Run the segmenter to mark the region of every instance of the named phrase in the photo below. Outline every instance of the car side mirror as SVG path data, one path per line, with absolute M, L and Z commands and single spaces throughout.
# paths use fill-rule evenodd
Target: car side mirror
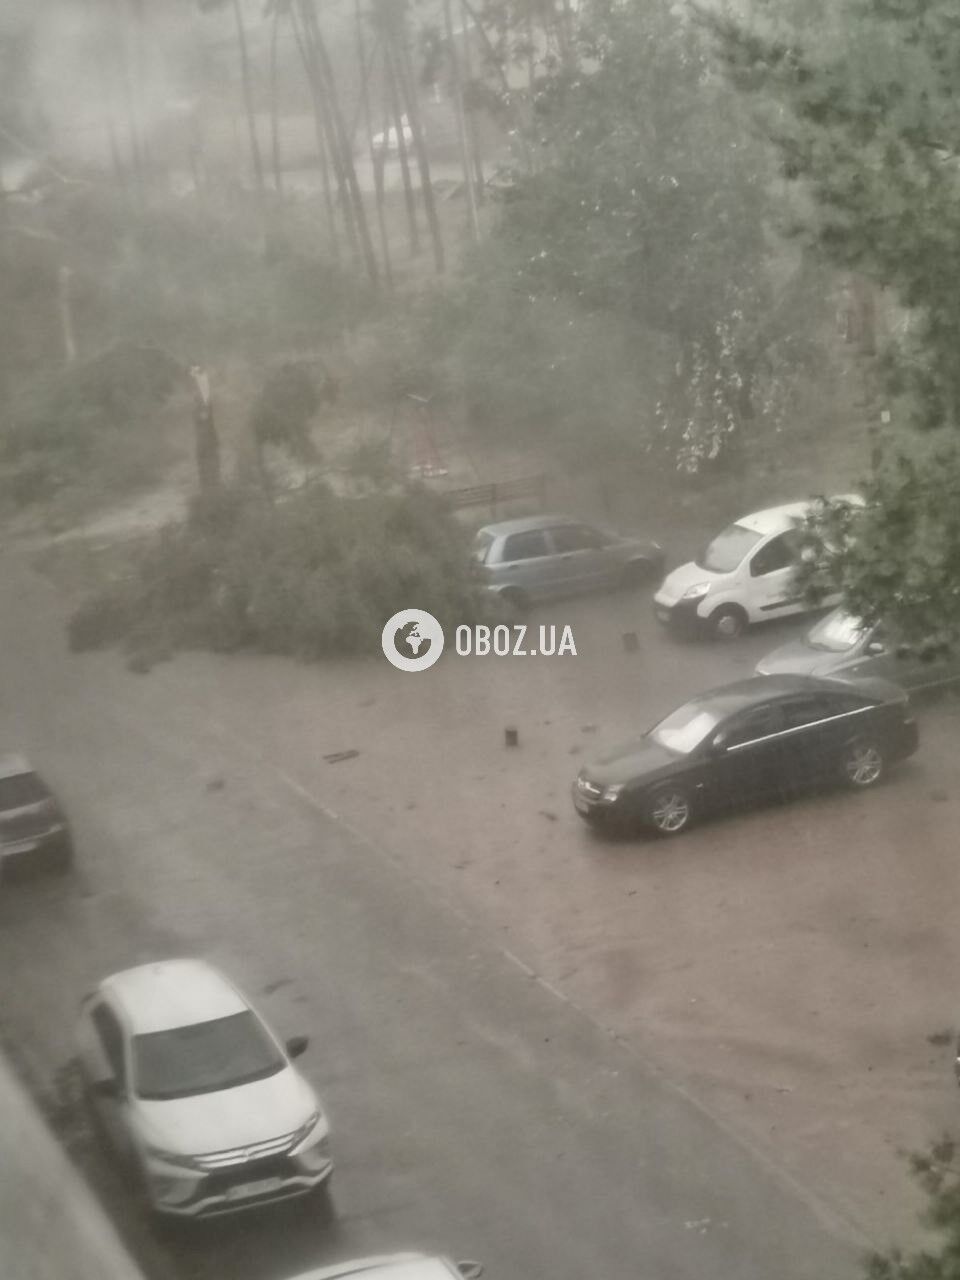
M 287 1040 L 285 1046 L 288 1056 L 292 1059 L 299 1057 L 306 1051 L 309 1045 L 309 1037 L 302 1035 L 298 1035 Z
M 113 1077 L 108 1077 L 94 1082 L 91 1087 L 91 1091 L 96 1097 L 107 1100 L 114 1100 L 120 1097 L 120 1089 L 118 1081 Z
M 866 647 L 866 653 L 872 656 L 878 656 L 886 652 L 886 646 L 882 641 L 876 640 L 870 640 Z
M 483 1264 L 477 1261 L 459 1261 L 457 1264 L 457 1269 L 464 1280 L 477 1280 L 483 1273 L 484 1269 Z

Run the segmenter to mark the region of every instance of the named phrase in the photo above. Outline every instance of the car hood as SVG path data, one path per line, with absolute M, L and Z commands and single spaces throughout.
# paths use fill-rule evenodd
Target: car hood
M 699 583 L 719 581 L 729 575 L 716 573 L 701 567 L 691 560 L 679 566 L 666 575 L 657 594 L 660 599 L 672 602 L 680 601 L 687 589 Z
M 234 1088 L 182 1098 L 155 1101 L 138 1098 L 137 1109 L 147 1142 L 167 1150 L 184 1155 L 197 1155 L 250 1145 L 296 1131 L 319 1109 L 319 1102 L 312 1088 L 292 1067 L 287 1068 L 271 1077 Z
M 623 744 L 587 762 L 580 775 L 601 786 L 607 786 L 645 780 L 654 777 L 667 768 L 676 764 L 678 757 L 672 754 L 648 737 L 642 737 Z
M 812 647 L 801 639 L 783 645 L 764 656 L 754 668 L 757 675 L 794 674 L 808 676 L 829 676 L 855 663 L 860 655 L 856 652 L 833 652 Z

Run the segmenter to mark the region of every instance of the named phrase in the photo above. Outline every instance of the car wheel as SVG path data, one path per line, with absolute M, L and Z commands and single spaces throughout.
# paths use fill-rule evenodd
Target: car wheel
M 621 585 L 623 589 L 630 590 L 638 588 L 649 583 L 654 575 L 654 566 L 647 560 L 639 559 L 630 562 L 624 566 L 621 572 Z
M 734 605 L 720 607 L 710 616 L 709 621 L 710 632 L 714 639 L 725 641 L 731 641 L 739 638 L 744 632 L 748 624 L 748 618 L 743 609 Z
M 848 746 L 843 762 L 844 778 L 849 786 L 856 789 L 866 789 L 879 783 L 884 773 L 885 763 L 882 752 L 875 742 L 870 740 L 858 740 Z
M 648 824 L 660 835 L 671 836 L 679 834 L 690 825 L 693 815 L 692 803 L 688 794 L 683 788 L 668 783 L 650 794 L 646 815 Z
M 500 592 L 500 599 L 508 608 L 513 614 L 522 614 L 527 610 L 528 604 L 526 596 L 519 588 L 509 587 Z

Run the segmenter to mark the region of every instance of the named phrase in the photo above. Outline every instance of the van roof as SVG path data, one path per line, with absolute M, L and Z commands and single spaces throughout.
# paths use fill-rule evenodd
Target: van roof
M 766 536 L 784 531 L 803 522 L 815 507 L 815 500 L 810 499 L 765 509 L 737 519 L 735 523 L 761 535 Z M 861 508 L 865 503 L 860 495 L 851 493 L 833 496 L 829 501 L 842 501 Z

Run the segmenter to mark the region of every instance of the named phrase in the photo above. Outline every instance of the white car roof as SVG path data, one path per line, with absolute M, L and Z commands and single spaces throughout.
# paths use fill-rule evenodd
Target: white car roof
M 451 1276 L 459 1277 L 459 1273 L 454 1265 L 445 1258 L 414 1253 L 400 1253 L 391 1255 L 378 1256 L 344 1262 L 298 1275 L 292 1280 L 342 1280 L 347 1277 L 361 1276 L 366 1280 L 372 1280 L 375 1276 L 379 1280 L 451 1280 Z
M 735 523 L 764 536 L 781 532 L 805 520 L 814 508 L 815 503 L 812 499 L 765 509 L 737 519 Z M 842 501 L 859 508 L 865 504 L 859 494 L 834 495 L 831 501 Z
M 203 961 L 192 959 L 176 959 L 140 966 L 119 972 L 102 980 L 100 990 L 109 995 L 122 1011 L 133 1034 L 146 1034 L 199 1023 L 246 1011 L 250 1007 L 232 984 L 216 970 Z

